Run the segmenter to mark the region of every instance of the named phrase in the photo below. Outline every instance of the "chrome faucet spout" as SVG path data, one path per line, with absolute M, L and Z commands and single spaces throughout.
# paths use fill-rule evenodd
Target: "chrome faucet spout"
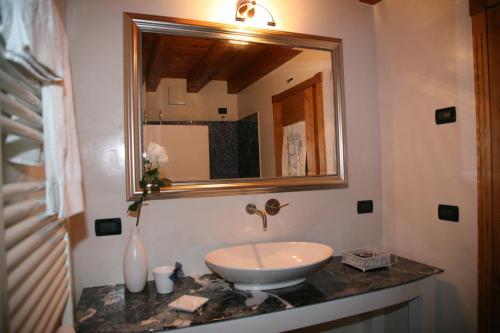
M 263 231 L 267 231 L 267 215 L 264 211 L 257 209 L 255 204 L 251 203 L 246 206 L 246 212 L 251 215 L 255 214 L 261 217 L 263 224 Z
M 262 219 L 263 223 L 263 231 L 267 231 L 267 215 L 266 213 L 262 211 L 257 209 L 255 212 L 255 214 L 259 215 Z

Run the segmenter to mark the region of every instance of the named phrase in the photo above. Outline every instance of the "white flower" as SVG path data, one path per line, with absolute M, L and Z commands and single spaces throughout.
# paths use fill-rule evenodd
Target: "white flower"
M 147 148 L 146 152 L 144 152 L 143 157 L 148 161 L 153 164 L 157 164 L 158 165 L 163 164 L 168 162 L 168 157 L 165 148 L 156 143 L 152 142 L 150 142 Z

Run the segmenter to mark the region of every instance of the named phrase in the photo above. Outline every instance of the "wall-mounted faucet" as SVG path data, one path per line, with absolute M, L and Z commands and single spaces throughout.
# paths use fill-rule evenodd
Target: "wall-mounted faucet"
M 262 218 L 263 226 L 263 230 L 267 232 L 267 214 L 273 216 L 278 214 L 281 208 L 285 207 L 289 205 L 289 203 L 288 203 L 281 205 L 278 200 L 274 199 L 269 199 L 266 203 L 265 207 L 265 211 L 264 211 L 257 209 L 255 204 L 251 203 L 246 206 L 246 212 L 251 215 L 256 214 Z
M 263 230 L 266 231 L 267 231 L 267 216 L 265 212 L 256 208 L 256 205 L 252 203 L 249 203 L 246 207 L 246 212 L 251 215 L 256 214 L 262 218 L 263 226 Z

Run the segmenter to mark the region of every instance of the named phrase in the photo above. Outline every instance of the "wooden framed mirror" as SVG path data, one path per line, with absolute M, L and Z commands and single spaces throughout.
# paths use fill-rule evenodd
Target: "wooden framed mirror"
M 271 30 L 263 30 L 206 22 L 128 13 L 124 13 L 124 76 L 127 196 L 129 200 L 140 195 L 139 181 L 143 174 L 142 159 L 145 148 L 152 141 L 166 148 L 170 162 L 160 168 L 161 175 L 171 180 L 172 184 L 163 188 L 155 198 L 211 196 L 287 191 L 296 191 L 347 187 L 347 171 L 344 97 L 342 63 L 342 43 L 340 39 Z

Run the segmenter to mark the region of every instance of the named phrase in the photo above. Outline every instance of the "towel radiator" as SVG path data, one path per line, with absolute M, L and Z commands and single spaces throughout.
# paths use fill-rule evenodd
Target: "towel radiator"
M 0 332 L 42 332 L 53 333 L 62 323 L 73 324 L 73 305 L 71 295 L 71 282 L 68 234 L 65 220 L 45 214 L 45 181 L 43 165 L 33 166 L 31 162 L 19 161 L 19 157 L 31 150 L 43 147 L 43 128 L 40 85 L 20 68 L 16 67 L 6 60 L 0 49 L 0 123 L 2 142 L 0 153 L 2 160 L 1 170 L 0 241 L 0 308 L 2 315 L 0 319 Z M 10 162 L 17 156 L 16 163 Z

